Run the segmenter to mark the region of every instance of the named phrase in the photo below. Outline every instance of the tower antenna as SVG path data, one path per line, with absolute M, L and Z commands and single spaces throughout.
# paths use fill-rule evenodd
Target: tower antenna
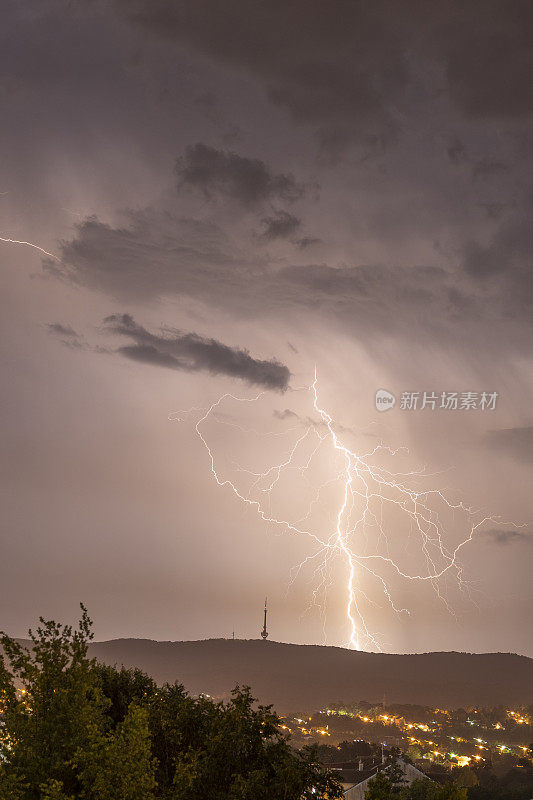
M 266 640 L 268 636 L 267 625 L 267 598 L 265 598 L 264 615 L 264 624 L 263 628 L 261 632 L 261 636 L 263 640 Z

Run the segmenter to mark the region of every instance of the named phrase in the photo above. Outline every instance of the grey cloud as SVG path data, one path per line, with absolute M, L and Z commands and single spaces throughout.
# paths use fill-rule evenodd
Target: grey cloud
M 339 0 L 333 14 L 327 4 L 303 0 L 287 3 L 277 0 L 258 10 L 244 0 L 235 0 L 222 6 L 211 0 L 199 0 L 192 8 L 166 0 L 117 0 L 118 6 L 132 21 L 157 35 L 210 56 L 216 62 L 228 63 L 259 79 L 271 101 L 290 110 L 296 121 L 315 124 L 323 147 L 334 151 L 355 143 L 380 149 L 395 141 L 400 126 L 398 111 L 407 96 L 407 90 L 427 91 L 420 73 L 444 76 L 434 80 L 433 90 L 445 88 L 455 107 L 467 117 L 519 118 L 532 113 L 533 56 L 529 44 L 533 36 L 533 8 L 523 0 L 510 4 L 502 0 L 487 0 L 480 15 L 479 3 L 454 0 L 445 4 L 435 1 L 400 4 L 385 0 L 368 3 Z
M 486 442 L 489 447 L 505 454 L 521 462 L 525 462 L 529 464 L 533 464 L 533 426 L 526 427 L 517 427 L 490 431 L 486 437 Z
M 61 343 L 70 348 L 81 349 L 86 347 L 83 337 L 74 330 L 71 326 L 58 323 L 48 323 L 46 327 L 49 333 L 59 339 Z
M 119 315 L 115 314 L 107 317 L 104 321 L 104 329 L 108 332 L 130 338 L 134 343 L 120 347 L 118 352 L 133 360 L 164 367 L 192 372 L 203 370 L 215 375 L 224 375 L 244 380 L 251 384 L 259 385 L 269 389 L 283 391 L 287 389 L 290 377 L 290 371 L 286 366 L 275 360 L 270 361 L 254 359 L 246 350 L 230 347 L 214 339 L 207 339 L 194 333 L 185 333 L 174 331 L 163 334 L 154 334 L 135 322 L 132 316 L 125 314 Z
M 531 542 L 530 536 L 524 532 L 515 530 L 499 529 L 490 529 L 485 531 L 484 530 L 484 535 L 492 540 L 496 544 L 501 545 L 505 545 L 522 542 Z
M 51 334 L 52 334 L 70 339 L 79 339 L 80 335 L 70 326 L 59 323 L 50 323 L 46 326 Z
M 305 192 L 304 186 L 297 183 L 293 176 L 288 174 L 274 174 L 262 160 L 243 157 L 234 152 L 218 150 L 202 143 L 198 143 L 187 148 L 183 157 L 178 159 L 175 170 L 180 186 L 187 185 L 201 190 L 207 197 L 222 196 L 229 197 L 247 205 L 254 205 L 266 200 L 276 198 L 291 202 L 301 198 Z
M 447 293 L 447 297 L 449 302 L 450 308 L 455 309 L 456 312 L 466 312 L 474 307 L 474 303 L 473 299 L 456 288 L 451 286 Z
M 488 158 L 484 158 L 473 163 L 472 172 L 474 178 L 487 178 L 492 176 L 509 172 L 509 165 L 504 162 Z
M 297 422 L 300 425 L 307 428 L 312 427 L 318 429 L 322 429 L 326 427 L 326 423 L 319 417 L 315 419 L 309 416 L 302 416 L 287 408 L 281 411 L 277 409 L 273 411 L 273 417 L 281 421 L 289 420 Z
M 334 13 L 326 5 L 298 0 L 291 3 L 274 2 L 263 8 L 260 15 L 253 5 L 240 0 L 221 6 L 209 0 L 200 0 L 191 9 L 165 0 L 126 2 L 119 0 L 118 5 L 130 19 L 161 36 L 205 53 L 219 61 L 228 62 L 253 73 L 261 80 L 268 96 L 275 104 L 288 108 L 296 120 L 317 125 L 325 146 L 331 146 L 337 130 L 343 131 L 344 138 L 365 141 L 369 138 L 388 136 L 395 123 L 385 103 L 391 98 L 396 98 L 406 85 L 408 73 L 405 45 L 398 34 L 398 17 L 388 3 L 361 4 L 341 0 Z
M 456 166 L 469 165 L 474 180 L 484 180 L 496 176 L 505 174 L 510 172 L 510 166 L 506 162 L 488 156 L 478 159 L 473 158 L 462 141 L 458 137 L 454 137 L 449 143 L 446 150 L 451 162 Z
M 386 305 L 388 300 L 393 299 L 400 305 L 422 300 L 429 302 L 444 288 L 448 289 L 450 278 L 442 269 L 429 267 L 415 267 L 407 268 L 364 265 L 352 267 L 333 267 L 326 264 L 312 264 L 304 267 L 298 266 L 289 266 L 280 271 L 280 275 L 286 283 L 306 292 L 303 296 L 316 301 L 321 299 L 327 302 L 329 298 L 337 298 L 339 301 L 372 298 L 376 304 L 380 297 Z
M 405 335 L 417 336 L 421 326 L 432 326 L 484 312 L 477 299 L 468 294 L 468 284 L 462 285 L 462 275 L 437 268 L 370 265 L 332 267 L 327 264 L 272 264 L 264 257 L 237 247 L 216 224 L 178 217 L 152 208 L 127 213 L 125 227 L 113 227 L 92 217 L 77 226 L 75 238 L 61 245 L 61 264 L 44 261 L 44 272 L 77 284 L 101 291 L 122 301 L 151 302 L 161 297 L 186 296 L 195 298 L 209 306 L 231 311 L 242 317 L 283 315 L 292 310 L 309 310 L 365 337 L 372 336 L 377 329 L 403 331 Z
M 456 165 L 463 163 L 468 159 L 466 149 L 464 144 L 458 137 L 454 137 L 450 142 L 447 148 L 447 153 L 451 161 Z
M 285 420 L 290 418 L 295 419 L 299 419 L 298 415 L 293 411 L 289 409 L 285 409 L 282 411 L 276 409 L 273 413 L 274 417 L 280 420 Z
M 509 164 L 503 161 L 490 156 L 485 156 L 476 159 L 467 149 L 463 142 L 458 137 L 454 137 L 447 146 L 446 151 L 452 163 L 457 167 L 465 165 L 470 169 L 474 181 L 482 182 L 491 178 L 507 174 L 511 171 Z
M 293 420 L 303 427 L 308 428 L 314 428 L 318 430 L 325 430 L 327 426 L 326 422 L 320 417 L 302 416 L 291 410 L 286 408 L 283 410 L 273 410 L 273 417 L 281 421 Z M 355 430 L 336 422 L 334 422 L 332 426 L 335 431 L 340 434 L 353 434 Z M 370 434 L 365 434 L 366 436 Z
M 488 244 L 472 241 L 465 246 L 463 266 L 467 273 L 479 282 L 491 281 L 497 285 L 503 307 L 510 317 L 531 320 L 531 304 L 533 300 L 533 273 L 531 268 L 533 248 L 533 230 L 530 223 L 531 200 L 524 208 L 502 223 Z
M 485 246 L 476 241 L 472 241 L 465 246 L 464 259 L 463 263 L 466 271 L 476 278 L 484 278 L 498 273 L 504 271 L 507 255 L 498 252 L 498 248 L 493 246 Z
M 304 250 L 308 248 L 322 243 L 322 239 L 315 237 L 302 237 L 301 239 L 297 240 L 296 244 L 300 249 Z
M 390 121 L 383 120 L 379 125 L 375 124 L 377 132 L 371 130 L 364 132 L 359 129 L 360 125 L 343 125 L 335 126 L 331 124 L 324 125 L 317 130 L 316 136 L 319 147 L 319 158 L 321 162 L 333 166 L 337 165 L 346 151 L 352 148 L 358 148 L 360 152 L 360 163 L 375 161 L 386 154 L 387 149 L 398 142 L 400 137 L 397 125 Z
M 217 273 L 227 281 L 240 283 L 255 265 L 238 250 L 216 224 L 172 215 L 168 212 L 149 208 L 126 213 L 126 224 L 122 227 L 113 227 L 93 216 L 75 226 L 76 234 L 72 239 L 61 243 L 61 263 L 43 260 L 44 274 L 100 291 L 120 299 L 151 301 L 167 294 L 204 295 Z
M 273 215 L 262 218 L 264 229 L 261 235 L 267 240 L 283 239 L 287 238 L 296 232 L 301 227 L 301 220 L 294 215 L 286 211 L 278 210 Z
M 448 86 L 453 101 L 466 114 L 473 117 L 522 117 L 533 113 L 533 98 L 530 88 L 533 78 L 533 54 L 529 45 L 533 34 L 533 7 L 525 0 L 509 3 L 504 0 L 486 0 L 481 14 L 479 3 L 461 1 L 446 4 L 428 3 L 434 14 L 432 32 L 427 41 L 443 59 Z
M 228 582 L 243 583 L 242 558 L 224 559 L 228 542 L 241 534 L 221 505 L 220 536 L 213 537 L 213 574 L 205 581 L 205 532 L 212 528 L 209 510 L 198 503 L 205 473 L 189 474 L 197 447 L 185 437 L 180 455 L 163 431 L 141 423 L 161 411 L 161 397 L 123 397 L 143 378 L 187 385 L 186 406 L 200 398 L 209 372 L 185 372 L 202 362 L 186 331 L 208 332 L 237 351 L 247 343 L 251 356 L 294 364 L 294 386 L 308 382 L 308 368 L 317 360 L 324 391 L 342 420 L 374 416 L 370 382 L 400 390 L 423 384 L 500 390 L 505 401 L 492 416 L 465 420 L 441 416 L 428 428 L 422 419 L 379 418 L 375 431 L 411 447 L 410 461 L 441 469 L 456 462 L 448 482 L 452 493 L 511 519 L 528 520 L 532 446 L 505 441 L 473 451 L 476 426 L 529 426 L 526 361 L 531 349 L 531 329 L 523 322 L 533 306 L 529 207 L 518 213 L 531 184 L 531 35 L 517 26 L 527 9 L 524 1 L 358 0 L 283 2 L 127 0 L 120 5 L 127 15 L 141 12 L 152 19 L 131 25 L 113 2 L 10 1 L 3 8 L 1 151 L 9 153 L 2 176 L 3 235 L 32 241 L 59 255 L 62 263 L 44 265 L 47 272 L 87 291 L 24 278 L 40 259 L 35 250 L 2 243 L 2 258 L 7 260 L 5 328 L 8 450 L 7 475 L 13 478 L 11 535 L 6 538 L 4 590 L 20 608 L 11 624 L 22 628 L 28 603 L 54 604 L 68 618 L 69 586 L 56 598 L 54 575 L 35 549 L 62 555 L 61 573 L 101 596 L 99 630 L 107 634 L 191 638 L 206 635 L 206 618 L 224 636 L 224 612 L 205 617 L 199 593 L 207 582 L 222 597 Z M 499 556 L 526 553 L 517 536 L 507 548 L 484 536 L 478 567 L 502 591 L 496 617 L 486 614 L 480 627 L 467 612 L 463 637 L 444 631 L 451 649 L 526 649 L 526 597 L 531 582 L 525 557 L 503 565 Z M 109 332 L 99 339 L 113 354 L 73 365 L 73 355 L 97 349 L 67 350 L 65 336 L 39 343 L 29 327 L 39 316 L 90 336 L 82 323 L 91 308 L 98 321 L 114 310 L 132 310 L 140 322 L 183 311 L 180 333 L 146 325 L 153 339 Z M 292 173 L 297 187 L 315 173 L 324 185 L 320 208 L 312 207 L 311 189 L 294 206 L 276 194 L 248 189 L 245 203 L 226 172 L 228 151 L 260 160 L 271 179 Z M 174 158 L 199 141 L 222 153 L 222 178 L 177 189 Z M 290 237 L 293 246 L 258 247 L 249 234 L 276 207 L 301 216 L 303 227 Z M 393 649 L 442 647 L 443 629 L 428 611 L 428 629 L 391 625 Z M 303 394 L 288 390 L 273 403 L 250 408 L 250 427 L 275 408 L 298 411 L 302 420 L 270 418 L 270 426 L 280 430 L 306 424 Z M 234 541 L 238 552 L 250 553 L 259 573 L 247 575 L 252 589 L 235 613 L 245 615 L 260 582 L 272 580 L 271 564 L 258 545 Z M 301 594 L 286 612 L 281 638 L 311 641 L 322 636 L 322 625 L 299 626 Z M 139 621 L 139 581 L 149 568 L 160 585 L 168 561 L 168 597 L 160 592 Z M 190 576 L 189 599 L 174 567 L 176 520 L 182 509 L 184 568 Z M 260 467 L 254 442 L 237 433 L 235 457 Z M 472 166 L 485 160 L 510 166 L 473 180 Z M 189 601 L 188 629 L 178 629 L 170 607 Z M 488 219 L 480 202 L 508 204 L 500 220 Z M 98 403 L 90 402 L 81 374 L 97 378 Z M 67 227 L 93 209 L 99 211 L 70 234 Z M 336 168 L 323 156 L 341 151 L 344 163 Z M 54 347 L 53 382 L 43 356 Z M 461 254 L 466 239 L 475 242 L 477 252 Z M 387 634 L 388 624 L 377 610 L 377 628 Z M 338 620 L 333 620 L 327 636 L 341 636 Z M 145 26 L 158 27 L 166 37 L 152 36 Z M 110 494 L 105 482 L 112 472 L 116 486 Z M 159 342 L 182 338 L 175 350 Z M 156 532 L 147 546 L 145 531 L 150 525 Z M 124 541 L 136 557 L 123 559 Z M 524 478 L 505 482 L 508 470 Z M 97 565 L 109 565 L 109 582 Z M 138 209 L 119 217 L 121 207 Z
M 191 370 L 186 361 L 177 358 L 168 353 L 162 352 L 152 345 L 128 345 L 118 348 L 117 352 L 132 360 L 156 366 L 160 366 L 174 369 Z
M 508 203 L 494 202 L 483 202 L 478 205 L 485 210 L 487 218 L 491 220 L 499 220 L 502 216 L 508 206 Z

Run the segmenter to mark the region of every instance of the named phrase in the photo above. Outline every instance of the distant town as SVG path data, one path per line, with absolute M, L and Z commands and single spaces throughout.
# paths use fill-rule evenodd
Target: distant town
M 296 713 L 282 718 L 282 726 L 292 737 L 294 743 L 300 745 L 314 741 L 321 743 L 321 755 L 327 760 L 343 760 L 371 754 L 367 744 L 378 743 L 386 748 L 399 747 L 415 765 L 425 770 L 437 767 L 443 769 L 488 764 L 508 770 L 533 761 L 533 707 L 512 709 L 498 708 L 445 709 L 412 705 L 374 705 L 364 702 L 346 705 L 339 703 L 313 713 Z

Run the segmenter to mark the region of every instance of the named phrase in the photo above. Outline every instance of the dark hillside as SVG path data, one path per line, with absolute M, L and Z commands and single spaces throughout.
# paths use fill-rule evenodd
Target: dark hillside
M 533 659 L 512 654 L 433 653 L 409 655 L 397 655 L 356 652 L 334 647 L 297 645 L 258 640 L 228 640 L 222 639 L 182 642 L 158 642 L 150 640 L 120 639 L 92 644 L 90 652 L 106 663 L 140 667 L 160 682 L 178 680 L 193 694 L 204 692 L 217 697 L 227 695 L 237 683 L 250 685 L 258 699 L 274 704 L 279 711 L 298 708 L 318 708 L 332 702 L 357 700 L 380 701 L 385 693 L 389 703 L 395 702 L 456 707 L 470 705 L 533 704 Z

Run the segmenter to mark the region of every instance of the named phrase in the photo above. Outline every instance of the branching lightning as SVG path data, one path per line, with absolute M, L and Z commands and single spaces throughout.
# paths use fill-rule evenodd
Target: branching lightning
M 345 570 L 346 617 L 349 630 L 349 647 L 382 650 L 379 634 L 371 631 L 361 605 L 376 604 L 360 584 L 363 576 L 375 585 L 395 614 L 410 614 L 409 610 L 398 606 L 394 600 L 391 575 L 397 580 L 430 584 L 447 609 L 454 613 L 441 587 L 445 578 L 451 574 L 461 589 L 466 588 L 458 555 L 485 523 L 495 521 L 494 517 L 482 517 L 473 509 L 447 498 L 442 490 L 421 488 L 420 483 L 425 476 L 422 470 L 393 473 L 379 462 L 382 456 L 393 458 L 400 452 L 380 443 L 364 454 L 349 448 L 341 439 L 343 430 L 320 404 L 316 370 L 314 380 L 308 389 L 315 417 L 304 420 L 304 432 L 300 423 L 280 432 L 261 433 L 224 418 L 221 409 L 226 403 L 253 404 L 260 400 L 264 392 L 248 399 L 226 393 L 206 409 L 195 409 L 170 415 L 169 419 L 182 422 L 191 414 L 199 414 L 194 429 L 207 453 L 211 472 L 218 486 L 231 490 L 241 503 L 254 509 L 262 520 L 291 534 L 308 538 L 313 551 L 291 570 L 291 585 L 304 567 L 313 566 L 316 579 L 311 604 L 318 604 L 319 594 L 331 585 L 331 566 L 336 556 L 342 560 Z M 242 432 L 274 437 L 298 433 L 282 460 L 263 471 L 254 471 L 233 462 L 234 480 L 223 475 L 206 432 L 208 421 L 233 427 Z M 313 494 L 306 513 L 294 518 L 279 516 L 272 511 L 274 493 L 288 470 L 297 471 Z M 385 521 L 390 509 L 395 519 L 408 524 L 426 569 L 408 571 L 401 563 L 399 558 L 390 554 L 390 528 Z M 314 531 L 309 523 L 315 510 L 321 506 L 321 494 L 331 487 L 338 489 L 335 511 L 325 530 L 323 520 Z M 441 518 L 442 511 L 459 517 L 464 533 L 460 541 L 452 547 L 446 544 L 447 532 Z M 307 476 L 320 455 L 321 463 L 332 461 L 332 474 L 317 486 Z
M 207 408 L 193 408 L 168 416 L 171 421 L 183 422 L 193 414 L 199 415 L 194 429 L 208 456 L 211 473 L 219 487 L 231 490 L 241 503 L 253 509 L 263 521 L 291 534 L 308 539 L 313 549 L 291 572 L 290 585 L 304 569 L 312 565 L 316 579 L 311 604 L 317 604 L 321 591 L 326 592 L 331 584 L 332 565 L 336 556 L 341 559 L 345 569 L 345 605 L 349 634 L 348 645 L 355 649 L 369 648 L 382 650 L 380 635 L 370 630 L 361 604 L 376 605 L 376 600 L 366 592 L 360 581 L 365 577 L 375 584 L 395 614 L 410 614 L 409 610 L 396 604 L 391 576 L 408 582 L 430 584 L 440 601 L 453 613 L 441 585 L 450 574 L 461 589 L 467 588 L 459 558 L 460 551 L 473 540 L 477 532 L 488 522 L 502 522 L 491 516 L 483 517 L 474 509 L 449 499 L 442 490 L 420 488 L 420 479 L 427 476 L 423 471 L 393 472 L 380 463 L 380 456 L 394 457 L 400 452 L 381 443 L 363 454 L 351 448 L 343 440 L 344 430 L 320 404 L 316 369 L 313 383 L 305 389 L 310 393 L 314 417 L 302 420 L 281 432 L 271 431 L 266 433 L 240 425 L 222 416 L 222 407 L 227 402 L 250 405 L 258 402 L 266 392 L 248 398 L 226 393 Z M 247 487 L 222 474 L 205 429 L 209 420 L 237 429 L 242 433 L 281 439 L 298 431 L 284 458 L 261 472 L 233 463 L 233 470 L 238 477 L 250 479 Z M 390 551 L 390 529 L 384 520 L 384 510 L 388 508 L 408 522 L 410 531 L 414 533 L 426 569 L 408 571 Z M 274 494 L 288 470 L 296 471 L 313 494 L 305 514 L 286 517 L 273 512 Z M 322 508 L 322 494 L 331 487 L 339 488 L 335 509 L 328 524 L 320 523 L 314 531 L 309 523 L 316 509 Z M 447 544 L 447 530 L 441 519 L 440 510 L 461 516 L 464 537 L 453 546 Z M 308 478 L 316 459 L 327 459 L 325 452 L 328 447 L 334 455 L 330 477 L 316 485 Z M 62 264 L 58 256 L 35 243 L 0 236 L 0 242 L 29 247 Z

